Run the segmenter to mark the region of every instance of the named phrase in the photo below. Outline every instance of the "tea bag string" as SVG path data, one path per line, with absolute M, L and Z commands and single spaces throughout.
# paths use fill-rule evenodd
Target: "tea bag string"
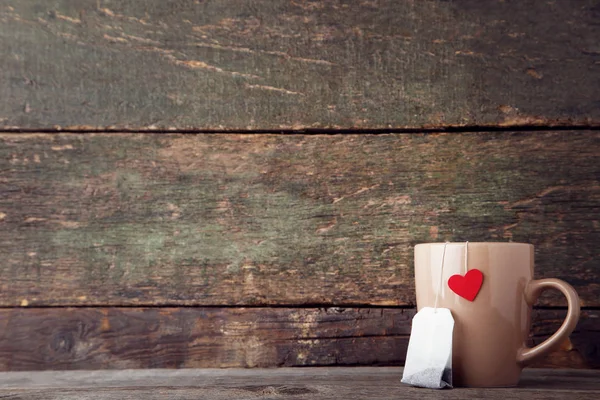
M 440 272 L 440 276 L 438 289 L 436 294 L 434 308 L 434 312 L 437 312 L 438 304 L 440 293 L 442 289 L 443 277 L 444 261 L 445 259 L 446 249 L 448 242 L 444 243 L 442 258 Z
M 465 275 L 468 271 L 468 241 L 466 241 L 465 244 L 464 261 L 465 259 L 464 265 L 464 269 Z

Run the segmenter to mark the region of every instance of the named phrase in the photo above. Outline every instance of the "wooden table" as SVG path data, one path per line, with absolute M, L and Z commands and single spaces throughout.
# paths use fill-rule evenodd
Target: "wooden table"
M 226 399 L 437 399 L 493 398 L 512 399 L 587 399 L 600 398 L 600 370 L 565 370 L 531 369 L 524 371 L 520 385 L 516 388 L 472 389 L 456 389 L 440 391 L 412 388 L 400 383 L 402 372 L 401 367 L 358 367 L 354 368 L 292 368 L 270 369 L 192 369 L 170 370 L 163 369 L 141 370 L 21 372 L 0 373 L 0 398 L 20 399 L 24 400 L 45 399 L 81 400 L 86 399 Z

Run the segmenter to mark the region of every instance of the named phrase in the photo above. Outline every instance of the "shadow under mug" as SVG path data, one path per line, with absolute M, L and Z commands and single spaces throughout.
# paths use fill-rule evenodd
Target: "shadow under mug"
M 445 243 L 428 243 L 415 245 L 415 280 L 418 311 L 424 307 L 434 307 L 439 290 L 438 306 L 450 309 L 455 321 L 453 337 L 453 381 L 455 386 L 472 387 L 508 387 L 517 385 L 523 367 L 558 347 L 573 331 L 578 321 L 580 312 L 579 299 L 573 287 L 561 280 L 555 279 L 534 280 L 534 247 L 530 243 L 470 242 L 465 250 L 465 242 L 446 244 L 443 269 L 442 258 Z M 542 343 L 530 349 L 525 345 L 530 331 L 532 305 L 545 289 L 558 289 L 567 298 L 568 310 L 566 318 L 558 331 Z M 465 268 L 481 270 L 483 277 L 483 282 L 474 301 L 470 301 L 457 295 L 448 287 L 448 279 L 455 274 L 465 275 Z

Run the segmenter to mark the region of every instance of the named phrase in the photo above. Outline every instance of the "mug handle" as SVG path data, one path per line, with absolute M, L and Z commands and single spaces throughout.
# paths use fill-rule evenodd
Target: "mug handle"
M 564 281 L 557 279 L 543 279 L 530 281 L 525 290 L 525 298 L 528 304 L 532 306 L 543 291 L 550 288 L 557 289 L 563 293 L 567 299 L 568 309 L 566 318 L 559 329 L 551 336 L 543 342 L 532 348 L 524 347 L 518 350 L 517 357 L 517 362 L 523 366 L 527 365 L 539 357 L 548 353 L 557 348 L 564 341 L 565 341 L 575 328 L 579 319 L 580 311 L 580 305 L 579 298 L 574 288 Z

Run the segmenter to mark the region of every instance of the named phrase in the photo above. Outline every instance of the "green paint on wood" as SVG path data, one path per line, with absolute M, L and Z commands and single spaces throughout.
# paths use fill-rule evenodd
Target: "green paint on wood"
M 493 133 L 409 135 L 280 136 L 276 135 L 8 135 L 0 137 L 0 167 L 2 179 L 0 248 L 5 257 L 0 269 L 1 304 L 14 305 L 26 297 L 29 304 L 237 304 L 414 304 L 412 248 L 416 243 L 434 241 L 526 241 L 537 245 L 537 276 L 565 278 L 579 289 L 584 305 L 597 305 L 596 277 L 598 230 L 598 135 L 594 132 L 537 132 L 527 134 Z M 548 305 L 564 304 L 559 295 L 549 293 L 541 303 Z

